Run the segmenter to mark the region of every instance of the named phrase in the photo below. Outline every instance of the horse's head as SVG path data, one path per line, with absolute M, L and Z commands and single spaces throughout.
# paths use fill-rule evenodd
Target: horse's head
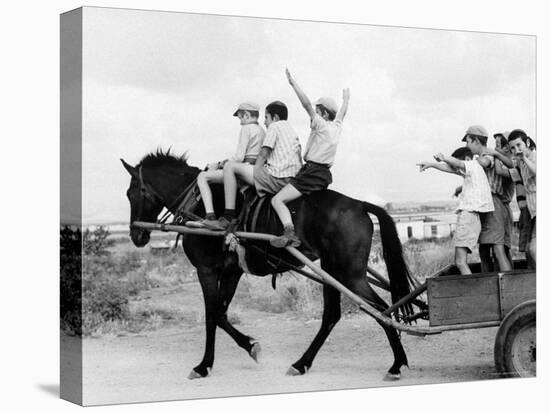
M 127 196 L 130 203 L 130 236 L 134 244 L 138 247 L 143 247 L 150 241 L 150 231 L 140 228 L 132 226 L 133 222 L 137 221 L 154 222 L 162 210 L 164 205 L 157 192 L 149 185 L 144 180 L 143 173 L 144 175 L 143 167 L 139 163 L 135 168 L 121 159 L 124 167 L 129 173 L 131 177 L 130 185 L 127 191 Z

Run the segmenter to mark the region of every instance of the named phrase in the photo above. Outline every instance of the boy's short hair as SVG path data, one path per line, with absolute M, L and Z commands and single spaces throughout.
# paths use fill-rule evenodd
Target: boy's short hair
M 451 155 L 451 156 L 455 158 L 463 161 L 468 157 L 472 159 L 473 159 L 473 155 L 471 150 L 467 147 L 460 147 L 454 151 Z
M 520 129 L 516 129 L 511 132 L 510 133 L 508 137 L 508 143 L 514 140 L 519 138 L 520 139 L 531 149 L 536 149 L 536 145 L 534 141 L 526 134 L 526 132 Z
M 336 113 L 328 109 L 324 106 L 325 105 L 320 104 L 315 105 L 322 111 L 320 112 L 326 112 L 327 116 L 330 121 L 332 121 L 335 119 L 336 115 Z
M 271 117 L 275 116 L 273 115 L 278 115 L 279 119 L 282 120 L 287 120 L 288 116 L 288 110 L 286 106 L 283 102 L 279 101 L 275 101 L 266 106 L 266 113 L 270 114 Z

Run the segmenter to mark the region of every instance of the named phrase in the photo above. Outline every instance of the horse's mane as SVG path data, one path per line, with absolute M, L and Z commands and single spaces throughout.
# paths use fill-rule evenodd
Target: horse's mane
M 178 156 L 170 153 L 170 148 L 165 152 L 159 148 L 156 152 L 152 152 L 144 156 L 138 164 L 142 166 L 148 168 L 153 168 L 161 166 L 171 166 L 181 168 L 186 168 L 190 167 L 187 162 L 188 157 L 188 153 L 186 152 L 182 155 Z

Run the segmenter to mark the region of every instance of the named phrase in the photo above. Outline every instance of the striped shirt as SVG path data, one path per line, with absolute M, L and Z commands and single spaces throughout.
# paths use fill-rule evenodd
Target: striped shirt
M 515 183 L 516 187 L 516 199 L 519 208 L 527 208 L 526 193 L 525 188 L 521 179 L 521 177 L 518 167 L 509 169 L 511 180 Z
M 515 184 L 511 177 L 507 177 L 499 175 L 500 180 L 500 193 L 497 193 L 505 204 L 510 203 L 514 197 L 515 191 Z M 496 173 L 496 166 L 498 165 L 502 170 L 506 170 L 510 171 L 510 169 L 505 166 L 500 159 L 495 159 L 495 175 Z
M 245 158 L 256 159 L 262 146 L 265 136 L 265 130 L 257 123 L 250 123 L 242 126 L 240 131 L 237 149 L 234 155 L 229 159 L 230 161 L 243 162 Z
M 484 158 L 490 162 L 489 166 L 485 167 L 484 168 L 491 191 L 492 194 L 501 195 L 502 193 L 502 177 L 497 174 L 495 166 L 495 160 L 493 156 L 489 155 L 480 155 Z
M 527 166 L 524 161 L 519 161 L 515 160 L 514 163 L 519 169 L 525 190 L 527 205 L 532 218 L 536 218 L 536 175 L 531 172 Z M 530 160 L 536 165 L 536 151 L 532 150 L 530 154 L 526 157 Z
M 305 161 L 311 161 L 322 164 L 326 164 L 332 166 L 335 158 L 337 146 L 340 139 L 342 127 L 342 120 L 327 121 L 317 114 L 311 119 L 311 132 L 306 147 L 304 157 Z
M 292 177 L 296 175 L 302 166 L 301 153 L 301 145 L 297 134 L 286 120 L 271 123 L 267 129 L 267 133 L 262 146 L 268 147 L 272 149 L 265 166 L 268 172 L 274 177 L 281 178 Z
M 487 177 L 482 167 L 476 159 L 471 161 L 464 161 L 465 169 L 462 191 L 459 197 L 459 203 L 457 211 L 461 211 L 461 210 L 481 213 L 494 211 L 494 206 L 492 198 L 491 191 Z

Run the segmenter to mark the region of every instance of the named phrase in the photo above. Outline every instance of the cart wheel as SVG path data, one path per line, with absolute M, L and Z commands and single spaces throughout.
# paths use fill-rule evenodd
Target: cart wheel
M 518 305 L 507 314 L 502 323 L 497 333 L 494 350 L 495 364 L 498 372 L 507 377 L 532 377 L 536 375 L 536 300 L 530 300 Z

